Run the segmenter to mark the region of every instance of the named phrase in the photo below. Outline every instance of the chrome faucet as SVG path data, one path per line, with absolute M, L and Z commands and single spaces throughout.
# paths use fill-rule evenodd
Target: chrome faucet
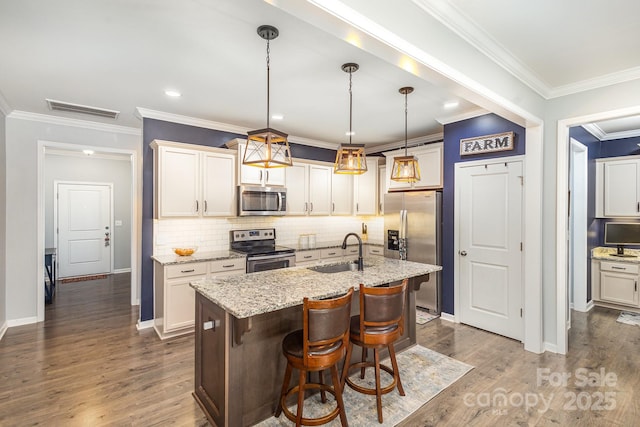
M 347 240 L 349 236 L 353 236 L 357 238 L 358 242 L 359 250 L 357 263 L 358 269 L 358 271 L 362 271 L 364 270 L 362 246 L 362 241 L 359 235 L 355 233 L 348 233 L 345 237 L 342 244 L 342 249 L 346 249 L 347 244 Z

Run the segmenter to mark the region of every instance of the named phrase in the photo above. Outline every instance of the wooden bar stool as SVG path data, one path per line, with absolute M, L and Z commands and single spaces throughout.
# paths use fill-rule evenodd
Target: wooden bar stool
M 393 343 L 402 335 L 404 324 L 404 309 L 405 297 L 408 280 L 404 279 L 400 286 L 382 287 L 366 287 L 360 284 L 360 315 L 351 317 L 350 328 L 350 339 L 341 380 L 342 387 L 347 384 L 356 391 L 366 394 L 376 395 L 378 422 L 383 423 L 381 395 L 391 392 L 396 386 L 400 395 L 405 395 L 402 385 L 399 372 Z M 374 367 L 375 373 L 375 389 L 364 387 L 355 383 L 348 377 L 348 373 L 351 368 L 361 368 L 361 378 L 364 379 L 366 367 Z M 362 348 L 362 361 L 349 365 L 354 343 Z M 379 350 L 388 347 L 392 369 L 385 365 L 380 364 Z M 392 375 L 393 379 L 392 383 L 381 389 L 380 373 L 381 369 Z M 374 349 L 374 362 L 366 361 L 368 348 Z
M 353 289 L 350 289 L 346 295 L 338 298 L 326 300 L 310 300 L 304 297 L 303 304 L 303 329 L 287 334 L 283 340 L 282 347 L 287 363 L 280 399 L 275 415 L 277 418 L 282 411 L 288 419 L 295 422 L 296 426 L 305 425 L 314 426 L 324 424 L 339 416 L 343 426 L 348 426 L 342 396 L 342 390 L 337 365 L 345 357 L 349 335 L 349 327 Z M 328 414 L 318 418 L 303 418 L 303 406 L 305 391 L 311 389 L 320 389 L 323 404 L 326 400 L 325 391 L 334 395 L 337 405 L 335 409 Z M 297 414 L 293 414 L 286 406 L 286 401 L 288 397 L 297 392 Z M 320 383 L 307 383 L 306 378 L 306 373 L 318 371 L 320 376 Z M 323 369 L 330 369 L 333 387 L 323 384 L 322 379 Z M 289 385 L 293 368 L 299 370 L 299 384 L 289 389 Z

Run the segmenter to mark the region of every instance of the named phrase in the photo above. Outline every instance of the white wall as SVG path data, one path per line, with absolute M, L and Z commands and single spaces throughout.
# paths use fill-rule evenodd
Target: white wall
M 0 110 L 0 340 L 6 330 L 7 312 L 6 313 L 8 301 L 6 297 L 6 246 L 7 242 L 6 235 L 6 194 L 6 170 L 7 172 L 6 151 L 5 125 L 6 119 L 4 113 Z
M 37 273 L 43 261 L 38 254 L 38 239 L 45 237 L 37 235 L 38 202 L 37 197 L 38 186 L 37 177 L 38 141 L 49 141 L 77 145 L 136 151 L 141 160 L 141 136 L 105 126 L 96 126 L 92 128 L 85 128 L 75 125 L 78 121 L 53 120 L 47 117 L 13 111 L 7 118 L 6 127 L 6 184 L 7 192 L 5 208 L 6 212 L 6 242 L 10 242 L 11 247 L 6 254 L 6 289 L 7 319 L 13 324 L 34 322 L 37 318 L 37 286 L 43 286 L 43 280 Z
M 130 156 L 121 156 L 117 158 L 101 158 L 97 156 L 73 155 L 58 153 L 51 154 L 47 152 L 45 158 L 45 247 L 55 247 L 54 222 L 54 181 L 78 181 L 108 183 L 113 183 L 113 204 L 114 220 L 122 220 L 122 226 L 113 226 L 112 240 L 114 248 L 114 268 L 118 270 L 131 268 L 131 200 L 132 170 Z

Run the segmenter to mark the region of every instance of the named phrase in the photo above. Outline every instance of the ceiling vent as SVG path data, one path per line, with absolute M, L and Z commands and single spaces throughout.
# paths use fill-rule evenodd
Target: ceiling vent
M 59 111 L 64 111 L 69 112 L 86 114 L 100 117 L 104 117 L 113 119 L 117 118 L 120 112 L 119 111 L 100 108 L 83 105 L 60 101 L 50 99 L 46 99 L 48 105 L 50 110 Z

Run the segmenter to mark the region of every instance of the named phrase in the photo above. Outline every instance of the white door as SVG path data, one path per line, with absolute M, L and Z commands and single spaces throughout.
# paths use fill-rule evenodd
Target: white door
M 58 257 L 59 277 L 65 277 L 91 275 L 111 272 L 111 184 L 67 184 L 59 183 L 57 187 Z
M 522 162 L 506 160 L 500 163 L 470 166 L 459 165 L 456 169 L 455 185 L 457 196 L 456 208 L 458 248 L 458 267 L 460 322 L 519 340 L 523 339 L 522 299 Z

